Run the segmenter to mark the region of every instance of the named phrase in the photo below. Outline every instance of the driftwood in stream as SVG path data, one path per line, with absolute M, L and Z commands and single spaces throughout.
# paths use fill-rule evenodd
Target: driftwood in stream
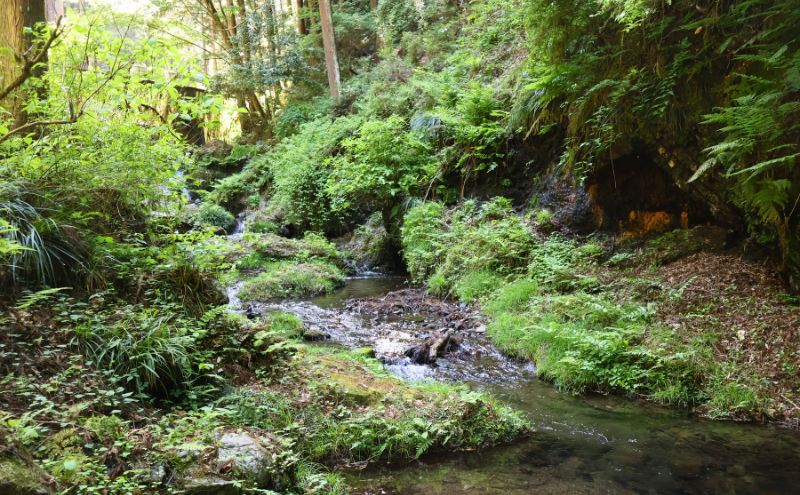
M 420 344 L 412 347 L 406 350 L 405 354 L 413 362 L 419 364 L 434 364 L 438 358 L 443 356 L 449 349 L 452 346 L 456 343 L 450 330 L 446 330 L 428 338 Z

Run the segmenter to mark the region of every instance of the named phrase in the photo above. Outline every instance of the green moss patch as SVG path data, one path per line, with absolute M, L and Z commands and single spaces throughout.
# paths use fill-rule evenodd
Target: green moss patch
M 300 263 L 294 262 L 279 262 L 270 264 L 265 267 L 266 271 L 252 278 L 245 281 L 239 295 L 242 300 L 253 301 L 266 301 L 290 297 L 306 297 L 327 293 L 344 284 L 344 274 L 336 266 L 323 262 L 313 261 Z

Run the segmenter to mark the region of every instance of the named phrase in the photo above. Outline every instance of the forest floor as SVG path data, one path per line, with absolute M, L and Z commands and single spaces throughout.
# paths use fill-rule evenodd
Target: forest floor
M 486 396 L 452 384 L 410 384 L 388 374 L 370 352 L 349 351 L 308 341 L 316 339 L 295 315 L 273 310 L 249 318 L 219 307 L 196 317 L 171 317 L 180 310 L 154 298 L 139 306 L 106 294 L 83 300 L 60 293 L 5 307 L 0 325 L 0 465 L 0 491 L 80 492 L 99 489 L 110 493 L 146 493 L 182 489 L 189 493 L 238 493 L 239 488 L 267 488 L 286 493 L 345 493 L 345 482 L 330 467 L 363 467 L 372 462 L 406 462 L 429 452 L 471 450 L 511 441 L 531 431 L 520 414 Z M 264 300 L 328 292 L 340 283 L 336 261 L 341 255 L 322 239 L 287 240 L 255 235 L 257 242 L 234 248 L 245 269 L 223 274 L 225 281 L 271 279 L 255 295 Z M 136 386 L 154 368 L 158 382 Z M 190 369 L 178 371 L 181 360 L 190 360 Z M 298 266 L 324 267 L 303 272 Z

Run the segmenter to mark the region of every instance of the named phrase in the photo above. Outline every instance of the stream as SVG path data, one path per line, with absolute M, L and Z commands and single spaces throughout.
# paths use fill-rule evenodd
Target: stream
M 405 313 L 381 318 L 348 310 L 348 301 L 381 295 L 403 287 L 403 278 L 371 276 L 351 278 L 345 287 L 331 295 L 308 300 L 258 305 L 255 311 L 281 310 L 291 312 L 303 319 L 307 327 L 327 335 L 329 344 L 351 348 L 372 347 L 389 371 L 409 380 L 430 379 L 461 382 L 492 394 L 527 414 L 536 432 L 520 442 L 479 452 L 451 453 L 444 456 L 426 458 L 402 467 L 373 466 L 365 470 L 346 474 L 356 494 L 547 494 L 554 493 L 763 494 L 800 493 L 800 433 L 776 427 L 704 420 L 683 411 L 667 409 L 639 401 L 600 395 L 574 396 L 560 392 L 536 378 L 533 366 L 505 358 L 489 343 L 481 328 L 463 331 L 459 351 L 438 360 L 435 366 L 411 364 L 402 352 L 427 329 L 423 316 Z

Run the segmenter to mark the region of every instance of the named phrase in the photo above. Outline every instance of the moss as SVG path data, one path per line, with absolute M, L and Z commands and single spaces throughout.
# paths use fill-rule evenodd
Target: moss
M 344 276 L 340 269 L 332 264 L 316 261 L 301 263 L 291 262 L 275 263 L 270 265 L 264 273 L 245 281 L 239 294 L 241 300 L 254 301 L 266 301 L 288 297 L 304 297 L 318 295 L 330 292 L 344 283 Z
M 333 351 L 329 348 L 301 345 L 289 371 L 295 395 L 287 394 L 282 389 L 285 385 L 277 384 L 278 388 L 240 389 L 226 398 L 225 408 L 243 425 L 284 431 L 293 438 L 296 452 L 312 462 L 335 460 L 349 462 L 380 459 L 406 461 L 435 450 L 470 450 L 513 440 L 530 431 L 530 426 L 521 415 L 483 394 L 470 391 L 465 387 L 441 383 L 409 384 L 383 370 L 379 361 L 350 351 Z
M 15 459 L 0 459 L 0 493 L 7 495 L 37 495 L 49 493 L 45 483 L 46 474 L 38 467 L 26 465 L 20 461 Z
M 263 260 L 298 259 L 309 259 L 318 258 L 338 262 L 342 256 L 337 251 L 336 246 L 320 235 L 308 232 L 302 239 L 290 239 L 271 233 L 258 234 L 252 233 L 245 236 L 244 245 L 258 257 Z

